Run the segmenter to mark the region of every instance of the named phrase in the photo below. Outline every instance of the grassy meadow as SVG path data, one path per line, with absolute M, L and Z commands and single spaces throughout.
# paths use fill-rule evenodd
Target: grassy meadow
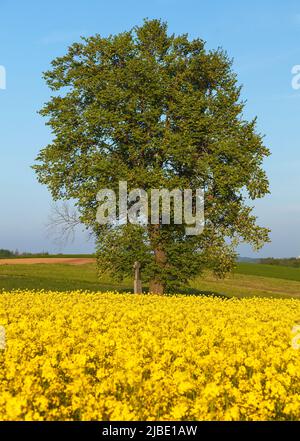
M 199 295 L 213 294 L 223 297 L 251 297 L 255 296 L 262 297 L 287 298 L 300 296 L 300 269 L 280 266 L 248 263 L 239 263 L 234 273 L 221 280 L 215 278 L 212 274 L 208 273 L 191 282 L 189 286 L 181 289 L 181 293 Z M 73 290 L 102 291 L 120 291 L 132 292 L 132 281 L 117 282 L 105 273 L 98 279 L 95 262 L 82 265 L 60 264 L 10 265 L 0 265 L 0 289 L 9 290 L 17 289 L 66 291 Z M 146 293 L 148 288 L 146 285 L 143 288 Z

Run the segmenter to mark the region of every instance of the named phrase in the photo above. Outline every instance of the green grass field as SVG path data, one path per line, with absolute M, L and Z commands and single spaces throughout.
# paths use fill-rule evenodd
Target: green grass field
M 239 263 L 235 273 L 248 275 L 265 277 L 281 279 L 289 280 L 300 281 L 300 268 L 296 268 L 285 266 L 261 264 L 245 263 Z
M 244 297 L 257 296 L 285 298 L 290 297 L 300 297 L 300 269 L 270 265 L 240 263 L 234 273 L 222 280 L 217 279 L 208 273 L 193 281 L 190 286 L 180 291 L 185 294 L 206 295 L 212 294 L 227 297 Z M 118 283 L 106 274 L 97 279 L 96 266 L 93 262 L 88 264 L 75 266 L 65 264 L 7 265 L 0 266 L 0 290 L 25 289 L 39 289 L 63 291 L 79 289 L 93 291 L 132 291 L 132 284 L 130 280 Z M 147 292 L 147 285 L 143 289 Z
M 10 290 L 11 289 L 39 289 L 65 291 L 79 289 L 93 291 L 103 291 L 120 289 L 125 290 L 130 288 L 130 284 L 117 284 L 110 279 L 107 275 L 103 275 L 100 281 L 97 277 L 96 264 L 75 265 L 61 264 L 49 264 L 19 265 L 6 265 L 0 266 L 0 289 Z

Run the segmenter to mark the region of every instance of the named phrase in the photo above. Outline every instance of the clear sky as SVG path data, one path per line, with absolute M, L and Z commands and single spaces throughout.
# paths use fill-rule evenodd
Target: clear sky
M 206 40 L 209 48 L 223 47 L 234 60 L 234 68 L 243 87 L 243 98 L 247 98 L 246 113 L 247 119 L 257 115 L 259 131 L 265 134 L 265 142 L 272 152 L 272 156 L 264 162 L 271 184 L 271 195 L 255 203 L 255 211 L 261 224 L 272 229 L 272 243 L 264 247 L 259 256 L 291 256 L 300 255 L 300 205 L 299 201 L 300 185 L 300 91 L 292 88 L 292 66 L 300 64 L 300 2 L 295 0 L 213 0 L 153 0 L 149 1 L 127 0 L 84 0 L 18 1 L 0 0 L 0 64 L 6 68 L 7 90 L 0 90 L 0 248 L 18 249 L 22 251 L 41 251 L 87 252 L 93 250 L 93 244 L 86 241 L 86 234 L 78 234 L 75 242 L 60 250 L 47 235 L 45 227 L 50 210 L 51 199 L 47 189 L 38 184 L 30 167 L 39 150 L 50 141 L 51 136 L 37 112 L 51 95 L 42 78 L 42 72 L 47 70 L 52 59 L 63 54 L 71 43 L 79 40 L 81 35 L 88 36 L 98 33 L 106 35 L 123 31 L 142 23 L 143 18 L 161 18 L 169 22 L 169 32 L 184 33 Z M 239 249 L 242 255 L 254 256 L 249 247 L 243 246 Z

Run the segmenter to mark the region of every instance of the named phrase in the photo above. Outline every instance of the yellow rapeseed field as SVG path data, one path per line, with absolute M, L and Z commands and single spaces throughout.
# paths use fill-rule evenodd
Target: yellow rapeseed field
M 6 331 L 6 348 L 0 351 L 0 420 L 273 420 L 300 419 L 300 352 L 291 345 L 293 326 L 300 322 L 300 302 L 296 300 L 261 299 L 257 298 L 224 300 L 219 298 L 174 296 L 166 297 L 110 293 L 65 292 L 0 292 L 0 324 Z

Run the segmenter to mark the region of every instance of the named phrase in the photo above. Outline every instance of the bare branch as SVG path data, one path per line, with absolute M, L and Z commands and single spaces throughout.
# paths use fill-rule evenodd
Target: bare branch
M 65 201 L 60 204 L 54 202 L 51 208 L 51 212 L 49 216 L 46 224 L 46 228 L 48 237 L 52 237 L 55 243 L 60 246 L 64 246 L 71 242 L 74 242 L 76 230 L 77 227 L 81 225 L 80 219 L 78 211 L 75 207 L 71 207 L 67 201 Z

